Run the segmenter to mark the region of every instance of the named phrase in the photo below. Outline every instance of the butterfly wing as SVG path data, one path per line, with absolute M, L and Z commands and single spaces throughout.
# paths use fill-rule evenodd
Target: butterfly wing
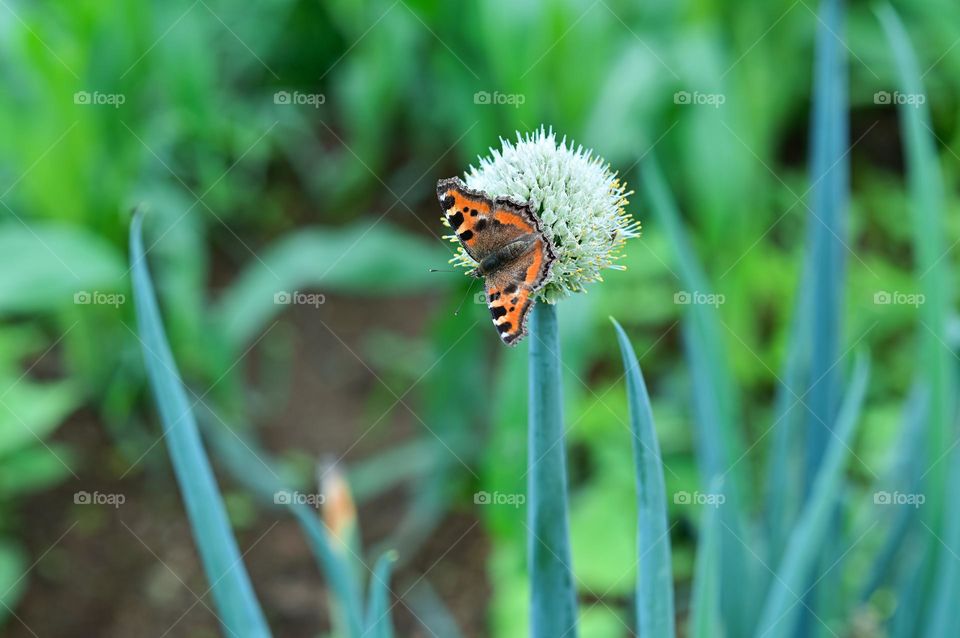
M 507 345 L 515 345 L 527 334 L 526 323 L 528 313 L 535 303 L 533 295 L 542 286 L 554 258 L 548 242 L 545 237 L 540 237 L 529 252 L 487 275 L 485 282 L 488 306 L 501 339 Z
M 467 188 L 460 179 L 455 177 L 438 181 L 437 188 L 438 198 L 445 213 L 445 218 L 468 255 L 478 262 L 509 242 L 529 233 L 540 232 L 539 221 L 527 205 L 502 196 L 492 201 L 485 193 Z
M 456 177 L 438 181 L 437 189 L 438 198 L 445 213 L 445 217 L 467 254 L 478 263 L 512 241 L 525 236 L 534 235 L 536 239 L 525 253 L 486 274 L 486 290 L 488 305 L 501 338 L 507 345 L 515 345 L 526 333 L 525 325 L 527 313 L 533 305 L 533 294 L 543 286 L 555 257 L 552 245 L 543 233 L 541 223 L 529 205 L 506 197 L 490 199 L 485 193 L 468 188 Z

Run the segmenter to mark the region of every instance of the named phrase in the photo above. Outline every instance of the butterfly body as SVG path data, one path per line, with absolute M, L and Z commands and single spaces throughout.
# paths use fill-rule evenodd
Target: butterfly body
M 484 257 L 477 267 L 471 274 L 478 277 L 483 277 L 498 270 L 531 250 L 535 249 L 535 245 L 537 240 L 537 236 L 533 234 L 527 234 L 513 241 L 498 249 L 494 252 Z
M 457 177 L 438 181 L 437 193 L 447 221 L 467 254 L 478 265 L 468 274 L 484 279 L 487 304 L 502 341 L 509 345 L 516 345 L 526 334 L 525 324 L 528 312 L 534 304 L 534 295 L 544 284 L 556 257 L 553 247 L 531 205 L 505 197 L 491 198 L 482 192 L 468 189 Z

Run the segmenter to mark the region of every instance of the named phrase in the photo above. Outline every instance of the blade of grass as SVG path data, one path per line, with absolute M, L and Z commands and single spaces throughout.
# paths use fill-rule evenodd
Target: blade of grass
M 927 418 L 927 397 L 920 384 L 915 384 L 903 408 L 901 432 L 895 445 L 896 455 L 888 477 L 879 486 L 886 490 L 915 494 L 920 491 L 920 477 L 924 467 L 919 462 L 923 455 L 923 426 Z M 889 518 L 886 539 L 877 552 L 858 599 L 864 602 L 887 581 L 892 581 L 902 560 L 906 537 L 911 530 L 917 530 L 918 515 L 908 507 L 897 507 Z
M 927 631 L 932 635 L 952 628 L 951 622 L 960 589 L 960 570 L 953 554 L 960 545 L 960 511 L 948 503 L 948 494 L 955 492 L 960 476 L 952 473 L 957 461 L 951 454 L 951 462 L 941 461 L 941 454 L 952 446 L 952 417 L 954 413 L 956 380 L 952 373 L 947 331 L 948 303 L 952 290 L 948 269 L 951 261 L 944 259 L 944 240 L 946 236 L 944 187 L 926 100 L 919 99 L 924 93 L 919 66 L 908 36 L 894 9 L 884 2 L 876 11 L 891 47 L 899 78 L 901 93 L 914 98 L 910 104 L 901 104 L 899 108 L 900 123 L 905 149 L 916 267 L 924 302 L 919 309 L 921 325 L 918 329 L 921 353 L 918 371 L 929 397 L 927 426 L 923 434 L 927 447 L 923 456 L 925 468 L 924 483 L 920 488 L 927 498 L 921 514 L 923 524 L 943 539 L 942 544 L 934 544 L 934 553 L 926 558 L 927 563 L 921 583 L 929 595 L 922 597 L 927 603 Z M 932 578 L 934 590 L 929 589 Z
M 747 461 L 741 458 L 741 451 L 747 449 L 736 426 L 739 411 L 734 377 L 728 365 L 718 319 L 713 308 L 699 304 L 684 305 L 683 335 L 693 386 L 698 464 L 703 485 L 710 485 L 716 477 L 723 477 L 723 493 L 725 505 L 720 514 L 723 523 L 721 534 L 722 613 L 729 635 L 750 635 L 755 621 L 754 604 L 760 594 L 757 588 L 759 572 L 756 555 L 746 550 L 751 542 L 745 521 Z M 680 217 L 665 180 L 654 159 L 649 156 L 641 166 L 641 177 L 654 211 L 673 247 L 680 272 L 681 283 L 690 291 L 705 293 L 712 290 L 681 225 Z
M 960 515 L 956 506 L 951 506 L 946 514 L 940 541 L 934 548 L 934 554 L 939 557 L 932 594 L 933 598 L 929 607 L 929 616 L 926 621 L 926 630 L 925 635 L 933 638 L 956 634 L 957 626 L 957 601 L 960 596 L 960 569 L 957 564 L 957 554 L 960 550 Z M 957 494 L 960 487 L 960 449 L 955 447 L 948 455 L 949 460 L 948 493 Z
M 934 545 L 938 543 L 925 529 L 922 532 L 908 539 L 901 551 L 903 556 L 903 567 L 897 575 L 893 587 L 898 604 L 889 623 L 889 635 L 893 638 L 915 638 L 921 633 L 920 628 L 923 622 L 923 612 L 926 605 L 924 598 L 926 588 L 923 583 L 924 571 L 916 567 L 923 564 L 924 557 L 934 554 Z
M 661 456 L 648 394 L 640 366 L 631 343 L 619 323 L 611 318 L 617 334 L 627 381 L 627 391 L 636 477 L 638 508 L 637 548 L 638 558 L 635 599 L 638 631 L 640 636 L 675 637 L 673 584 L 669 530 L 667 518 L 666 492 Z
M 810 287 L 802 283 L 808 279 L 806 275 L 814 266 L 808 258 L 805 264 L 805 273 L 798 292 L 798 300 L 789 331 L 788 350 L 782 376 L 783 382 L 778 384 L 767 472 L 767 490 L 765 496 L 765 507 L 768 541 L 768 562 L 775 563 L 783 553 L 787 535 L 800 508 L 802 475 L 802 460 L 794 453 L 803 433 L 800 421 L 805 411 L 791 391 L 801 387 L 803 374 L 808 365 L 807 357 L 812 319 L 810 313 Z
M 553 304 L 541 303 L 534 306 L 531 323 L 529 346 L 528 531 L 528 565 L 531 588 L 531 637 L 536 638 L 575 638 L 577 616 L 576 593 L 573 582 L 567 506 L 565 454 L 562 407 L 561 370 L 557 310 Z
M 918 311 L 927 330 L 920 330 L 923 352 L 923 366 L 930 394 L 930 418 L 934 428 L 928 440 L 936 459 L 949 443 L 950 386 L 949 382 L 950 352 L 943 344 L 947 343 L 947 304 L 951 284 L 948 272 L 950 261 L 944 258 L 946 231 L 944 186 L 931 127 L 929 110 L 925 101 L 915 104 L 902 104 L 899 113 L 906 151 L 907 173 L 914 232 L 913 242 L 919 283 L 925 298 Z M 890 5 L 882 4 L 877 12 L 893 50 L 903 93 L 915 96 L 924 95 L 917 61 L 908 37 L 896 13 Z M 934 470 L 942 478 L 947 472 Z
M 698 542 L 691 608 L 692 619 L 690 623 L 690 635 L 694 638 L 717 638 L 723 635 L 722 630 L 723 624 L 720 618 L 720 549 L 719 545 L 720 533 L 720 520 L 717 510 L 724 505 L 712 506 L 707 505 L 704 509 Z M 718 480 L 711 484 L 710 493 L 720 493 L 721 487 Z
M 834 434 L 814 483 L 810 496 L 791 533 L 782 559 L 763 606 L 756 635 L 765 638 L 793 635 L 795 618 L 807 594 L 804 590 L 808 585 L 810 572 L 820 558 L 820 549 L 831 523 L 845 468 L 850 455 L 850 448 L 859 418 L 869 375 L 869 366 L 866 356 L 857 357 L 849 390 L 837 416 Z
M 430 584 L 427 579 L 421 579 L 404 595 L 404 602 L 410 609 L 429 635 L 446 638 L 463 638 L 463 634 L 449 610 Z
M 843 294 L 845 215 L 849 188 L 847 155 L 848 131 L 847 69 L 844 44 L 842 40 L 844 8 L 842 0 L 823 0 L 818 11 L 813 97 L 811 158 L 810 173 L 813 180 L 809 221 L 810 280 L 803 284 L 811 287 L 812 304 L 809 378 L 805 402 L 808 407 L 805 484 L 808 495 L 831 437 L 829 429 L 834 423 L 839 403 L 839 370 L 836 365 L 839 356 Z
M 397 559 L 397 552 L 391 551 L 381 555 L 376 562 L 371 577 L 364 638 L 393 638 L 394 633 L 390 613 L 390 592 L 389 583 L 393 565 Z
M 142 214 L 134 215 L 130 231 L 130 243 L 134 297 L 138 326 L 148 377 L 164 428 L 166 443 L 200 557 L 208 579 L 224 630 L 227 634 L 243 638 L 267 637 L 271 634 L 248 576 L 227 518 L 225 507 L 202 443 L 193 413 L 189 404 L 162 326 L 159 309 L 146 263 L 141 234 Z
M 741 435 L 733 427 L 739 410 L 736 391 L 723 347 L 723 337 L 717 320 L 710 307 L 702 304 L 684 305 L 686 324 L 690 326 L 691 334 L 706 365 L 703 369 L 712 390 L 710 411 L 717 420 L 710 423 L 710 427 L 702 432 L 704 445 L 709 454 L 700 462 L 705 462 L 705 486 L 715 476 L 725 473 L 734 466 L 732 450 L 744 449 Z M 709 292 L 712 288 L 681 225 L 680 216 L 666 181 L 655 160 L 651 156 L 641 164 L 641 178 L 653 208 L 673 249 L 680 274 L 680 284 L 688 288 L 687 292 Z M 735 483 L 738 497 L 740 496 L 739 472 L 734 468 L 725 481 L 728 489 Z
M 236 480 L 266 501 L 282 506 L 295 518 L 306 536 L 309 545 L 321 571 L 325 576 L 334 595 L 331 599 L 334 623 L 340 636 L 358 637 L 363 631 L 360 587 L 349 559 L 334 548 L 339 545 L 311 507 L 288 498 L 276 498 L 294 492 L 275 469 L 279 465 L 254 442 L 235 432 L 228 432 L 219 417 L 209 412 L 210 418 L 204 420 L 204 432 L 217 452 L 217 456 Z
M 335 549 L 344 545 L 336 545 L 329 531 L 317 518 L 316 512 L 306 505 L 297 503 L 288 503 L 284 505 L 295 518 L 306 535 L 309 545 L 335 596 L 330 597 L 335 626 L 342 628 L 341 635 L 348 636 L 361 636 L 362 632 L 359 585 L 356 581 L 347 556 Z
M 802 394 L 806 411 L 806 442 L 801 495 L 804 500 L 810 497 L 814 481 L 833 434 L 831 430 L 835 423 L 840 401 L 840 370 L 837 364 L 840 352 L 845 263 L 844 257 L 845 213 L 849 197 L 848 130 L 847 62 L 844 35 L 845 6 L 843 0 L 821 0 L 817 11 L 814 61 L 813 103 L 811 117 L 811 156 L 810 161 L 811 199 L 808 209 L 808 279 L 802 282 L 811 301 L 808 314 L 800 319 L 810 328 L 808 382 Z M 814 609 L 819 595 L 814 584 L 808 594 L 808 602 L 804 604 L 797 631 L 802 634 L 811 632 L 816 621 Z M 832 588 L 836 580 L 819 582 L 820 587 Z M 815 583 L 812 570 L 807 579 Z M 832 524 L 839 520 L 835 517 L 828 517 Z M 813 560 L 811 570 L 821 561 Z M 786 388 L 792 395 L 798 389 Z

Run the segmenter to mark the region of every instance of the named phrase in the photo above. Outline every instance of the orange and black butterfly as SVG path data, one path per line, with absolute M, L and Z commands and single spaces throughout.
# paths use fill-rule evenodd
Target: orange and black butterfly
M 508 345 L 516 345 L 527 333 L 525 326 L 527 314 L 534 304 L 533 296 L 544 284 L 556 257 L 553 247 L 531 205 L 506 197 L 491 198 L 482 192 L 468 189 L 460 179 L 455 177 L 438 181 L 437 194 L 447 220 L 467 254 L 478 266 L 467 274 L 484 279 L 487 303 L 502 341 Z

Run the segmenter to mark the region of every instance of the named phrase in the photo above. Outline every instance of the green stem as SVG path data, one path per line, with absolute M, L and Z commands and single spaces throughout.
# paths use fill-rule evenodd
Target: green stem
M 556 307 L 542 302 L 534 308 L 531 320 L 530 340 L 528 475 L 528 561 L 531 586 L 531 637 L 536 638 L 575 638 L 577 613 L 576 594 L 573 581 L 566 496 L 566 476 L 558 328 Z

